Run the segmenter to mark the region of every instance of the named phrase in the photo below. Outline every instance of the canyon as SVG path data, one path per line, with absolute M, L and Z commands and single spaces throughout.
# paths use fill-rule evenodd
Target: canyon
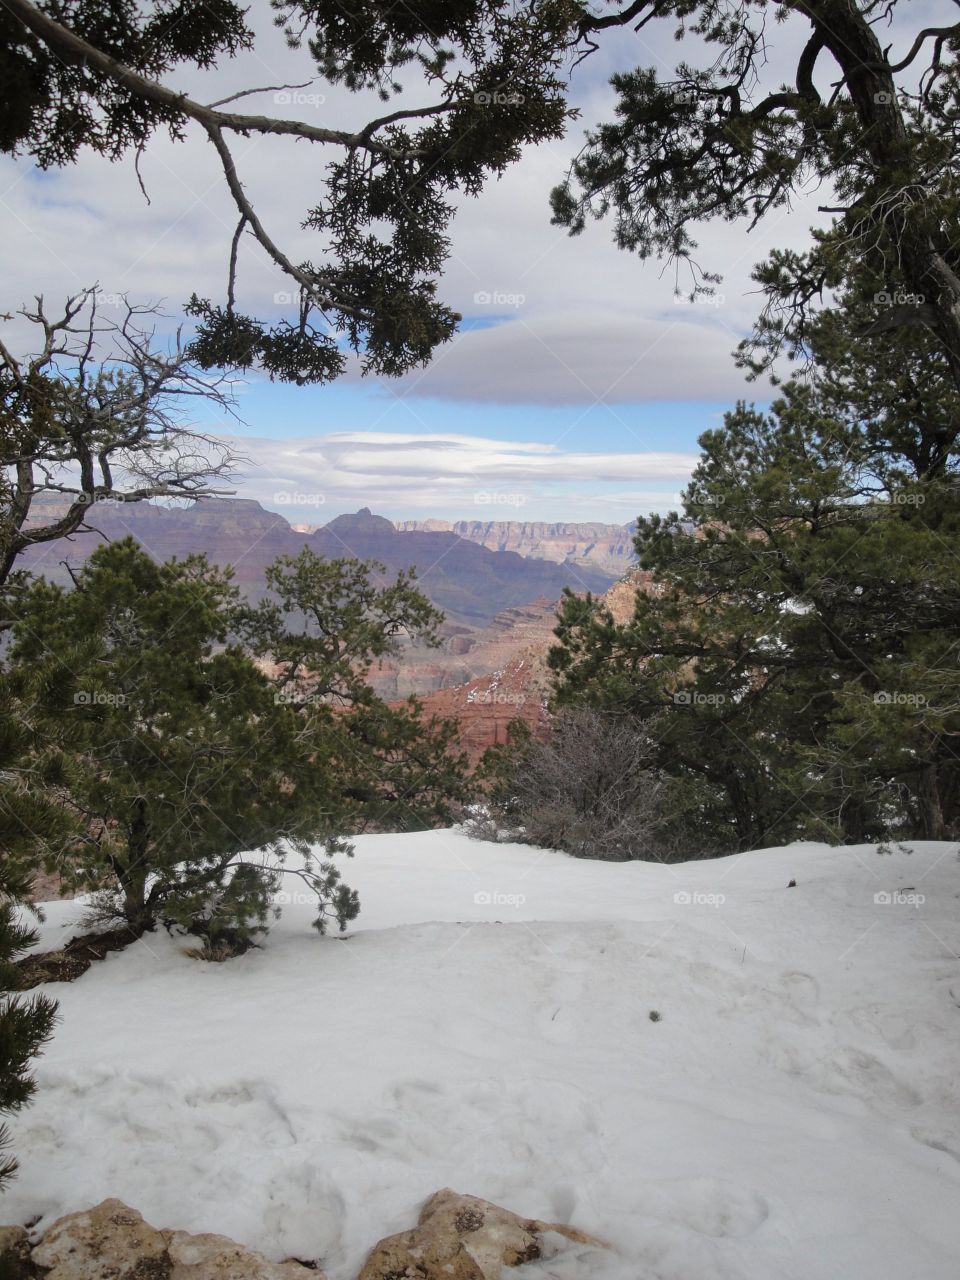
M 548 702 L 552 679 L 547 660 L 554 638 L 557 603 L 540 600 L 523 610 L 507 611 L 493 622 L 471 652 L 475 667 L 484 669 L 462 682 L 423 693 L 424 715 L 438 714 L 459 722 L 459 745 L 474 766 L 488 748 L 508 741 L 510 722 L 523 719 L 538 739 L 546 736 L 549 728 Z M 632 614 L 637 592 L 656 590 L 650 573 L 635 568 L 603 594 L 602 601 L 617 623 L 625 623 Z
M 214 564 L 233 567 L 236 585 L 253 601 L 265 596 L 264 570 L 278 555 L 296 555 L 305 547 L 326 558 L 355 558 L 377 561 L 384 566 L 383 580 L 392 579 L 400 569 L 416 568 L 420 589 L 446 614 L 451 636 L 461 627 L 468 633 L 486 626 L 504 609 L 519 607 L 544 596 L 557 600 L 566 586 L 578 591 L 604 592 L 620 574 L 589 565 L 575 566 L 510 550 L 491 549 L 449 530 L 403 530 L 365 507 L 355 514 L 343 514 L 309 533 L 294 528 L 285 518 L 248 498 L 208 498 L 183 507 L 103 501 L 92 506 L 85 528 L 69 539 L 37 545 L 22 557 L 22 567 L 62 585 L 98 544 L 131 535 L 157 560 L 201 552 Z M 65 499 L 50 498 L 34 503 L 34 523 L 49 521 L 65 508 Z
M 402 531 L 452 532 L 462 538 L 495 551 L 512 551 L 522 555 L 585 568 L 596 568 L 618 577 L 630 569 L 635 560 L 631 526 L 613 525 L 596 522 L 542 522 L 465 520 L 453 522 L 435 519 L 398 521 L 396 527 Z
M 211 498 L 181 506 L 103 501 L 92 507 L 86 527 L 70 539 L 37 545 L 23 558 L 23 567 L 63 585 L 98 544 L 132 535 L 156 560 L 202 552 L 213 564 L 232 567 L 239 590 L 253 602 L 266 597 L 265 567 L 279 555 L 296 555 L 304 546 L 325 557 L 373 560 L 384 566 L 383 582 L 413 566 L 419 587 L 445 615 L 439 649 L 407 641 L 398 654 L 380 660 L 370 673 L 370 685 L 387 701 L 400 701 L 412 695 L 424 701 L 425 711 L 455 718 L 460 726 L 460 744 L 474 764 L 488 746 L 505 740 L 511 719 L 525 718 L 538 735 L 546 730 L 549 677 L 546 660 L 553 638 L 557 606 L 564 589 L 602 596 L 617 616 L 627 616 L 637 585 L 649 576 L 636 571 L 629 529 L 621 526 L 577 523 L 403 521 L 396 524 L 366 509 L 339 516 L 320 528 L 298 527 L 253 500 L 240 498 Z M 35 504 L 34 523 L 48 522 L 64 509 L 65 499 L 45 497 Z

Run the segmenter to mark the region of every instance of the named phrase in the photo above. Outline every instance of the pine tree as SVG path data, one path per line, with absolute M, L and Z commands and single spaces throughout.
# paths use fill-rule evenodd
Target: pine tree
M 41 859 L 72 829 L 73 822 L 51 797 L 62 780 L 62 762 L 59 745 L 66 722 L 61 714 L 58 730 L 39 748 L 37 744 L 36 705 L 39 690 L 36 672 L 27 670 L 15 677 L 8 671 L 0 671 L 0 1112 L 15 1112 L 28 1102 L 35 1090 L 28 1066 L 50 1036 L 58 1006 L 45 996 L 26 998 L 14 994 L 21 984 L 14 960 L 36 940 L 35 932 L 24 921 L 31 895 L 33 877 Z M 62 682 L 53 682 L 43 691 L 50 709 L 64 709 Z M 15 1172 L 17 1162 L 11 1156 L 0 1161 L 0 1186 Z M 7 1132 L 1 1131 L 0 1149 L 7 1147 Z
M 639 520 L 636 541 L 642 565 L 654 573 L 657 591 L 638 593 L 634 619 L 620 627 L 595 602 L 567 599 L 551 661 L 560 678 L 560 698 L 623 705 L 655 724 L 660 766 L 677 782 L 680 822 L 693 823 L 714 852 L 784 842 L 805 835 L 860 841 L 896 835 L 943 839 L 960 831 L 960 762 L 953 747 L 960 727 L 960 684 L 955 657 L 960 605 L 955 566 L 960 545 L 960 504 L 956 480 L 960 466 L 960 400 L 937 342 L 921 330 L 886 335 L 866 348 L 849 340 L 847 318 L 827 312 L 810 333 L 815 378 L 787 383 L 768 414 L 741 404 L 700 441 L 703 453 L 685 497 L 684 511 Z M 854 279 L 841 307 L 856 310 L 869 280 Z
M 706 217 L 756 224 L 816 182 L 833 190 L 833 225 L 813 232 L 809 252 L 776 251 L 755 273 L 768 302 L 754 337 L 742 347 L 744 358 L 807 345 L 810 323 L 827 295 L 867 265 L 879 282 L 872 291 L 867 315 L 847 331 L 863 339 L 924 325 L 945 359 L 954 390 L 960 390 L 960 268 L 957 235 L 959 138 L 955 126 L 960 86 L 957 58 L 960 24 L 929 26 L 921 7 L 906 0 L 723 0 L 635 0 L 608 14 L 584 12 L 578 26 L 589 53 L 613 27 L 658 27 L 691 45 L 687 57 L 664 75 L 664 65 L 624 68 L 610 78 L 616 96 L 615 117 L 590 131 L 566 181 L 553 192 L 554 220 L 578 234 L 589 217 L 613 217 L 615 244 L 644 258 L 659 256 L 687 268 L 693 294 L 711 289 L 720 277 L 697 266 L 695 236 Z
M 28 999 L 12 994 L 18 987 L 18 974 L 13 962 L 36 941 L 36 932 L 23 923 L 18 904 L 29 896 L 29 878 L 5 861 L 0 867 L 0 994 L 0 1101 L 0 1113 L 8 1114 L 19 1111 L 33 1096 L 35 1084 L 29 1070 L 31 1063 L 51 1036 L 57 1013 L 57 1005 L 43 994 Z M 16 1159 L 4 1154 L 0 1159 L 0 1189 L 15 1173 L 18 1166 Z M 9 1135 L 4 1125 L 0 1130 L 0 1152 L 9 1147 Z
M 35 670 L 40 688 L 69 687 L 70 705 L 65 717 L 59 700 L 37 694 L 42 730 L 54 738 L 66 732 L 64 769 L 57 795 L 65 812 L 83 819 L 46 844 L 46 858 L 67 867 L 77 885 L 108 885 L 105 907 L 117 913 L 135 937 L 160 922 L 204 936 L 213 952 L 243 949 L 264 931 L 289 849 L 304 857 L 304 877 L 317 895 L 319 930 L 332 917 L 343 928 L 358 912 L 357 895 L 343 885 L 333 861 L 311 857 L 312 844 L 349 852 L 341 837 L 393 807 L 425 818 L 439 813 L 463 781 L 455 770 L 443 774 L 427 728 L 378 702 L 362 678 L 373 654 L 392 651 L 398 628 L 429 632 L 437 615 L 406 578 L 384 588 L 372 587 L 362 563 L 299 559 L 300 584 L 289 604 L 312 617 L 314 630 L 288 634 L 281 605 L 252 609 L 241 601 L 228 573 L 212 569 L 201 556 L 157 565 L 131 538 L 99 548 L 80 571 L 71 591 L 38 581 L 25 596 L 10 655 L 14 674 Z

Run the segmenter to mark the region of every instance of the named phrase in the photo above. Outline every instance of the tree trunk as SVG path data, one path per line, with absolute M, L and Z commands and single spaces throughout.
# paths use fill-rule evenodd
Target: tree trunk
M 909 142 L 892 72 L 875 30 L 857 0 L 789 0 L 789 7 L 806 16 L 840 66 L 863 129 L 862 146 L 876 166 L 872 197 L 885 202 L 882 210 L 875 203 L 871 219 L 885 227 L 897 252 L 899 267 L 907 283 L 925 309 L 932 308 L 932 317 L 927 323 L 941 343 L 954 383 L 960 391 L 960 279 L 946 257 L 951 242 L 944 237 L 939 226 L 930 226 L 924 207 L 925 179 L 917 169 L 914 150 Z
M 146 813 L 146 801 L 142 796 L 133 801 L 133 814 L 128 837 L 129 859 L 125 865 L 115 864 L 117 877 L 123 896 L 123 913 L 128 926 L 139 935 L 153 925 L 152 915 L 148 909 L 147 896 L 149 834 Z
M 946 839 L 946 827 L 942 807 L 937 766 L 935 762 L 931 761 L 922 765 L 918 781 L 918 797 L 921 825 L 921 838 L 940 841 Z

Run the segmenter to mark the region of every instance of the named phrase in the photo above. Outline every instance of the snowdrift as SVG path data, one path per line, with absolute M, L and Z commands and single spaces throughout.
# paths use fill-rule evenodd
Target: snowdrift
M 680 866 L 589 863 L 554 852 L 478 843 L 454 831 L 360 838 L 343 877 L 361 892 L 362 914 L 346 938 L 313 934 L 311 906 L 291 876 L 283 916 L 262 949 L 220 966 L 189 959 L 185 940 L 155 934 L 95 966 L 76 983 L 46 988 L 61 1002 L 62 1022 L 39 1068 L 37 1102 L 12 1125 L 23 1170 L 0 1206 L 2 1221 L 42 1221 L 116 1195 L 164 1227 L 224 1233 L 274 1258 L 318 1259 L 334 1280 L 351 1280 L 376 1239 L 412 1225 L 423 1200 L 448 1185 L 528 1215 L 569 1223 L 609 1241 L 618 1251 L 591 1273 L 607 1280 L 950 1280 L 960 1273 L 960 870 L 957 845 L 916 843 L 909 852 L 804 844 Z M 79 919 L 79 903 L 49 905 L 43 945 L 60 946 Z M 557 1260 L 522 1267 L 517 1279 L 574 1276 Z

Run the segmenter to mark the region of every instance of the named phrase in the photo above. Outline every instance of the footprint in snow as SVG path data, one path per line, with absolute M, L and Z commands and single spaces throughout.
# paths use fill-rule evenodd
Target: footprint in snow
M 938 1134 L 915 1125 L 911 1130 L 911 1134 L 918 1142 L 934 1150 L 945 1153 L 960 1163 L 960 1139 L 951 1135 Z
M 770 1205 L 757 1191 L 711 1177 L 695 1177 L 646 1184 L 637 1207 L 638 1214 L 685 1227 L 699 1234 L 716 1238 L 741 1238 L 753 1234 L 770 1216 Z

